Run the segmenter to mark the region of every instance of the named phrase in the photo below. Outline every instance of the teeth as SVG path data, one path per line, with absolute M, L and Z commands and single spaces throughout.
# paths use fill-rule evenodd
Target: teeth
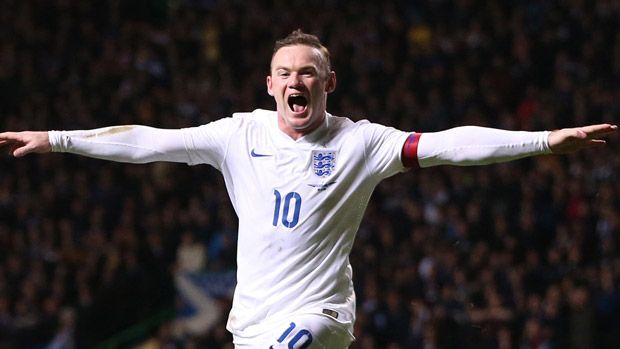
M 307 98 L 303 93 L 294 93 L 289 95 L 288 100 L 288 105 L 291 110 L 295 112 L 301 112 L 306 108 L 308 103 Z

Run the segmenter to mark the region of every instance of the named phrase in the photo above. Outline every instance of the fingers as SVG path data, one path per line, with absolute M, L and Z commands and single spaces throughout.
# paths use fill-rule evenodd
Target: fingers
M 0 133 L 0 147 L 9 146 L 8 154 L 16 157 L 22 157 L 33 152 L 42 153 L 51 151 L 47 138 L 46 132 L 40 132 L 25 131 L 21 132 L 8 132 Z
M 617 131 L 618 127 L 617 125 L 607 124 L 598 124 L 596 125 L 591 125 L 582 127 L 578 129 L 585 133 L 587 137 L 591 139 L 599 137 L 608 135 Z
M 0 133 L 0 147 L 12 144 L 25 142 L 25 141 L 21 135 L 17 132 L 2 132 L 4 133 Z
M 12 150 L 11 155 L 17 158 L 23 157 L 24 156 L 32 152 L 32 150 L 30 147 L 26 146 L 22 146 L 20 147 L 14 147 Z
M 3 132 L 1 133 L 0 134 L 0 142 L 5 142 L 13 140 L 15 140 L 17 136 L 18 138 L 18 133 L 14 132 Z
M 607 124 L 598 124 L 596 125 L 590 125 L 581 127 L 562 129 L 552 132 L 548 139 L 550 148 L 553 153 L 563 154 L 573 152 L 582 149 L 606 144 L 606 141 L 601 138 L 617 131 L 617 125 Z
M 594 139 L 590 140 L 586 140 L 583 145 L 581 145 L 575 148 L 575 150 L 577 150 L 581 148 L 589 148 L 593 147 L 606 145 L 607 142 L 605 140 L 597 139 Z
M 9 156 L 20 157 L 25 155 L 28 153 L 27 149 L 23 149 L 26 148 L 15 142 L 0 141 L 0 147 L 3 151 L 7 150 L 6 151 Z
M 3 148 L 8 147 L 8 154 L 12 156 L 14 152 L 17 147 L 16 142 L 16 141 L 13 134 L 9 132 L 4 132 L 6 133 L 0 133 L 0 148 Z
M 581 141 L 588 145 L 597 145 L 604 144 L 607 142 L 601 138 L 611 134 L 617 131 L 617 125 L 605 124 L 598 124 L 596 125 L 590 125 L 576 128 L 566 129 L 566 137 Z

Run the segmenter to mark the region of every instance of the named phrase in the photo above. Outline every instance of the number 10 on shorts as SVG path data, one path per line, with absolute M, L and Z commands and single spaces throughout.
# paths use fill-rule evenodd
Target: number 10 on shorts
M 296 332 L 296 334 L 288 341 L 287 346 L 288 349 L 305 349 L 309 347 L 312 342 L 313 337 L 311 333 L 306 329 L 301 329 Z M 283 343 L 284 341 L 291 333 L 296 328 L 296 324 L 292 321 L 289 326 L 282 334 L 277 340 L 278 343 Z M 271 345 L 269 349 L 275 349 Z
M 284 226 L 288 228 L 292 228 L 297 225 L 299 218 L 300 211 L 302 200 L 300 195 L 296 192 L 290 192 L 285 195 L 282 203 L 282 194 L 278 190 L 274 190 L 275 200 L 274 214 L 272 222 L 273 226 L 278 226 L 280 219 L 280 212 L 282 208 L 281 222 Z M 291 202 L 294 201 L 294 204 Z M 295 205 L 292 207 L 290 206 Z

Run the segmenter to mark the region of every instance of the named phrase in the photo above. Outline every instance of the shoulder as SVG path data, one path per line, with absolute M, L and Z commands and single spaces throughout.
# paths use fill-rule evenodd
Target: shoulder
M 255 109 L 254 111 L 248 112 L 238 112 L 233 114 L 232 118 L 235 122 L 239 123 L 250 124 L 267 125 L 271 123 L 276 120 L 277 116 L 276 112 L 271 110 L 259 109 Z
M 354 133 L 359 130 L 360 126 L 365 125 L 371 123 L 367 120 L 361 120 L 355 121 L 348 117 L 336 116 L 328 113 L 327 118 L 328 126 L 331 134 L 343 134 Z
M 354 121 L 348 118 L 336 117 L 332 117 L 335 130 L 341 129 L 338 133 L 346 144 L 355 144 L 366 149 L 369 153 L 378 152 L 399 153 L 411 132 L 401 130 L 394 127 L 384 125 L 379 123 L 375 123 L 365 119 Z
M 236 112 L 230 117 L 226 117 L 214 120 L 193 129 L 197 129 L 201 131 L 211 130 L 214 132 L 222 132 L 227 133 L 231 132 L 236 133 L 244 130 L 268 127 L 268 125 L 273 124 L 276 117 L 276 112 L 262 109 L 257 109 L 250 112 Z
M 362 135 L 366 137 L 371 137 L 375 135 L 396 132 L 403 132 L 392 127 L 377 123 L 372 122 L 366 119 L 363 119 L 355 121 L 347 117 L 336 116 L 328 114 L 328 120 L 330 128 L 333 133 L 349 134 L 358 136 Z

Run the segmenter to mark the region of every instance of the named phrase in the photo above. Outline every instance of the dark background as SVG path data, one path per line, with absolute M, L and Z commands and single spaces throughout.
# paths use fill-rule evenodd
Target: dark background
M 478 1 L 474 0 L 394 1 L 123 1 L 0 0 L 0 130 L 84 129 L 119 124 L 140 124 L 170 128 L 196 126 L 241 111 L 276 107 L 264 86 L 274 41 L 299 28 L 319 36 L 330 50 L 339 85 L 327 101 L 330 113 L 422 132 L 469 124 L 519 130 L 540 130 L 620 120 L 620 5 L 615 1 Z M 372 199 L 351 256 L 358 300 L 355 348 L 477 348 L 611 348 L 620 341 L 620 262 L 619 139 L 614 135 L 607 146 L 561 157 L 546 156 L 478 168 L 437 167 L 401 174 L 382 183 Z M 236 220 L 218 172 L 206 166 L 191 167 L 177 164 L 124 165 L 60 154 L 14 159 L 0 156 L 0 348 L 44 348 L 57 334 L 70 333 L 78 348 L 89 348 L 177 303 L 172 280 L 181 232 L 189 232 L 208 248 L 206 271 L 223 271 L 235 269 Z M 224 316 L 214 329 L 194 338 L 174 338 L 167 320 L 149 332 L 161 346 L 215 348 L 231 347 Z M 218 300 L 225 315 L 231 303 L 226 298 Z M 67 314 L 78 317 L 74 328 Z

